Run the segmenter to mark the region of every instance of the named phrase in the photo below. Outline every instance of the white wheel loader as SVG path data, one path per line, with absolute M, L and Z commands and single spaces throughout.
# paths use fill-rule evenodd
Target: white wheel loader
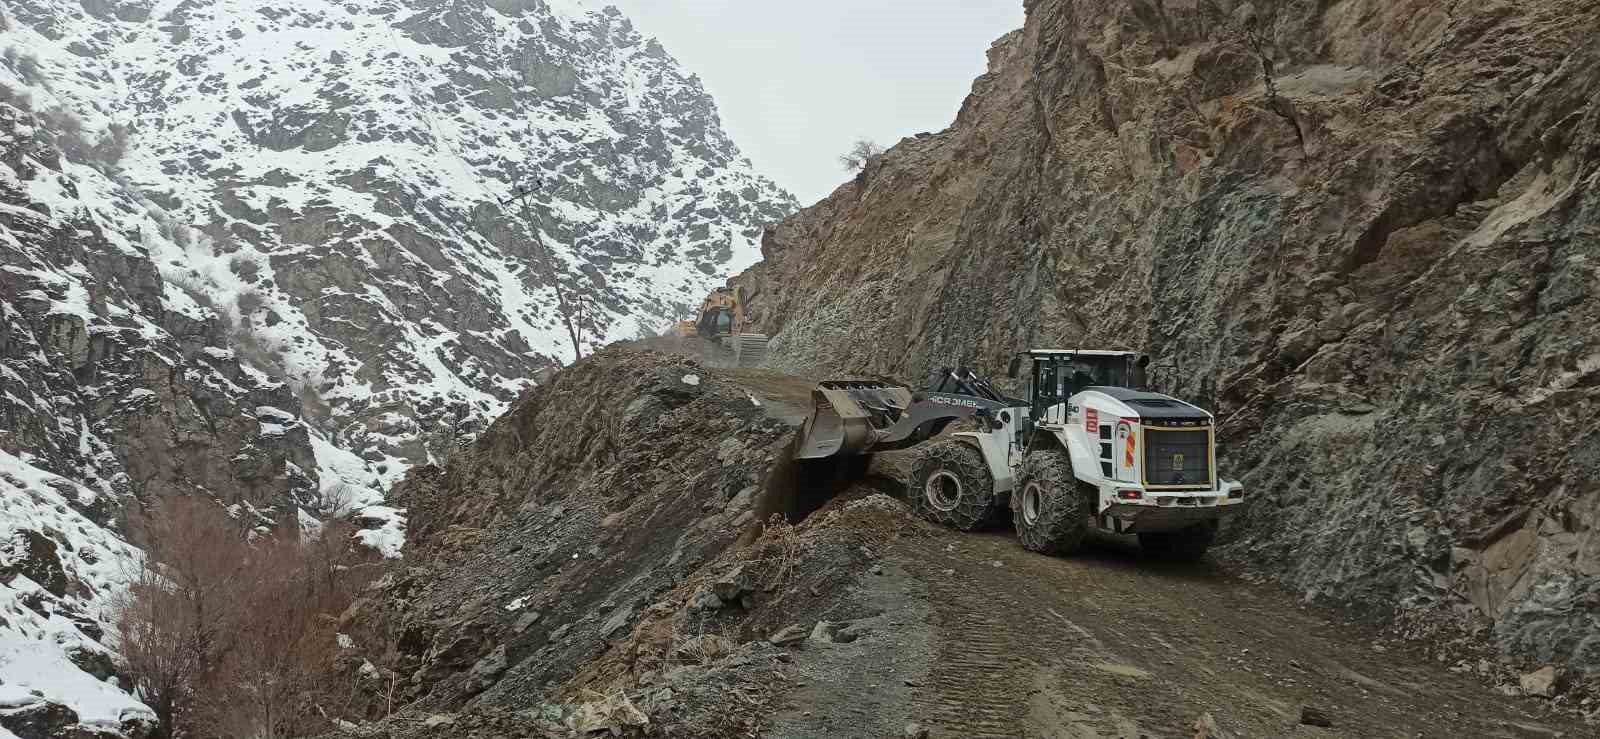
M 1202 557 L 1215 535 L 1219 519 L 1243 507 L 1246 498 L 1241 484 L 1220 479 L 1216 473 L 1215 426 L 1213 414 L 1170 396 L 1143 389 L 1147 358 L 1132 351 L 1078 350 L 1033 350 L 1017 355 L 1010 370 L 1014 378 L 1027 362 L 1028 400 L 1008 397 L 968 370 L 941 370 L 928 391 L 914 395 L 904 387 L 872 382 L 824 382 L 814 393 L 814 414 L 804 422 L 795 457 L 803 464 L 825 464 L 840 457 L 910 449 L 915 455 L 907 492 L 914 509 L 927 518 L 963 531 L 978 528 L 1008 510 L 1023 546 L 1046 554 L 1073 552 L 1092 531 L 1135 536 L 1149 553 L 1162 558 L 1193 561 Z M 950 430 L 955 422 L 970 418 L 964 429 Z

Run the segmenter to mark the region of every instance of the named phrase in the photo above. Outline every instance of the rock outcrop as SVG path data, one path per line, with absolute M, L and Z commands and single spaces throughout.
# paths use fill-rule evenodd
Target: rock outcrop
M 1138 346 L 1177 369 L 1169 389 L 1214 405 L 1221 416 L 1225 471 L 1244 478 L 1255 506 L 1232 530 L 1229 557 L 1318 601 L 1340 604 L 1422 634 L 1457 625 L 1530 664 L 1559 663 L 1600 671 L 1600 456 L 1600 46 L 1600 7 L 1557 0 L 1443 5 L 1422 0 L 1321 2 L 1029 0 L 1026 27 L 993 45 L 989 65 L 949 130 L 903 140 L 824 201 L 775 227 L 763 242 L 764 261 L 740 277 L 778 363 L 918 378 L 931 366 L 962 361 L 999 375 L 1011 352 L 1030 346 Z

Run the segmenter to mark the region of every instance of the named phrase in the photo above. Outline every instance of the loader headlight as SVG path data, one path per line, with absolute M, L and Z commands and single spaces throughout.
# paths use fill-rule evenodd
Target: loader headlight
M 1242 499 L 1244 496 L 1244 490 L 1241 486 L 1231 489 L 1228 495 L 1228 499 Z

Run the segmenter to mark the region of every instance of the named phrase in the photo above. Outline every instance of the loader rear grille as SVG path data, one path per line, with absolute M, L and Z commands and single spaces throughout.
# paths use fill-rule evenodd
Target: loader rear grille
M 1175 486 L 1209 488 L 1211 483 L 1210 452 L 1211 435 L 1208 430 L 1170 430 L 1145 427 L 1144 432 L 1144 471 L 1146 484 L 1154 486 Z

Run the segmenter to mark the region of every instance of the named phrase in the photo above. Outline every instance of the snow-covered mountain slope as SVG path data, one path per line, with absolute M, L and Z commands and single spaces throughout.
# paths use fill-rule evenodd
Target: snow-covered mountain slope
M 7 0 L 0 8 L 0 459 L 6 521 L 0 526 L 1 646 L 9 655 L 101 652 L 98 623 L 70 635 L 58 614 L 79 613 L 93 625 L 115 584 L 74 563 L 82 548 L 122 569 L 137 555 L 122 535 L 129 512 L 173 494 L 206 494 L 265 524 L 357 510 L 370 527 L 361 536 L 386 554 L 399 554 L 402 513 L 382 505 L 383 489 L 412 465 L 436 458 L 512 400 L 539 370 L 572 359 L 573 338 L 556 308 L 558 286 L 578 321 L 580 350 L 661 327 L 688 312 L 711 286 L 755 260 L 763 225 L 791 211 L 794 200 L 755 172 L 722 130 L 712 100 L 659 45 L 640 36 L 618 12 L 575 0 L 550 5 L 539 0 Z M 67 589 L 48 604 L 25 567 L 40 540 L 53 543 Z M 106 726 L 128 703 L 73 704 L 76 688 L 40 688 L 45 700 L 73 705 L 86 725 Z M 0 672 L 0 691 L 28 682 Z M 526 211 L 510 196 L 527 187 Z
M 6 737 L 7 725 L 37 723 L 54 712 L 57 724 L 118 731 L 154 721 L 152 712 L 108 679 L 115 671 L 112 654 L 101 640 L 106 636 L 100 622 L 109 595 L 117 591 L 139 562 L 137 550 L 76 510 L 81 501 L 98 493 L 36 468 L 8 452 L 0 451 L 0 575 L 0 655 L 0 735 Z M 70 718 L 59 707 L 68 707 Z
M 218 314 L 165 283 L 150 255 L 153 249 L 172 249 L 170 221 L 126 184 L 119 168 L 119 140 L 113 118 L 90 107 L 74 110 L 55 95 L 47 74 L 50 46 L 42 56 L 7 44 L 0 53 L 0 735 L 79 730 L 84 737 L 147 721 L 150 713 L 117 685 L 104 616 L 121 583 L 138 568 L 138 553 L 121 533 L 131 513 L 170 495 L 199 494 L 218 499 L 261 525 L 290 520 L 304 507 L 319 508 L 318 466 L 300 404 L 288 383 L 241 363 Z M 1 33 L 14 41 L 18 22 L 8 15 Z
M 202 234 L 186 250 L 157 253 L 159 264 L 231 312 L 262 360 L 330 408 L 340 445 L 361 454 L 384 481 L 441 452 L 460 420 L 497 415 L 537 369 L 573 358 L 573 339 L 558 310 L 558 286 L 578 318 L 581 350 L 657 328 L 684 313 L 715 283 L 754 261 L 762 225 L 785 214 L 792 201 L 771 183 L 756 176 L 721 130 L 711 98 L 657 44 L 642 38 L 616 10 L 561 13 L 536 0 L 347 3 L 328 0 L 217 0 L 154 5 L 141 23 L 127 5 L 73 24 L 81 37 L 111 27 L 121 40 L 102 52 L 123 84 L 133 127 L 129 179 Z M 533 189 L 527 213 L 509 200 L 520 187 Z M 555 258 L 549 263 L 525 226 L 531 221 Z
M 722 130 L 711 98 L 656 42 L 641 37 L 618 11 L 569 0 L 554 8 L 541 0 L 367 2 L 226 0 L 19 0 L 12 12 L 23 49 L 50 47 L 39 59 L 54 97 L 86 117 L 98 114 L 128 128 L 124 178 L 195 234 L 150 244 L 163 276 L 225 314 L 249 363 L 289 379 L 314 411 L 326 412 L 337 445 L 360 455 L 377 481 L 393 481 L 411 464 L 437 457 L 461 428 L 498 413 L 538 369 L 572 359 L 574 340 L 556 305 L 563 287 L 582 350 L 659 328 L 686 313 L 714 284 L 756 260 L 762 226 L 792 210 L 793 199 L 754 172 Z M 511 197 L 522 188 L 532 189 L 526 213 Z

